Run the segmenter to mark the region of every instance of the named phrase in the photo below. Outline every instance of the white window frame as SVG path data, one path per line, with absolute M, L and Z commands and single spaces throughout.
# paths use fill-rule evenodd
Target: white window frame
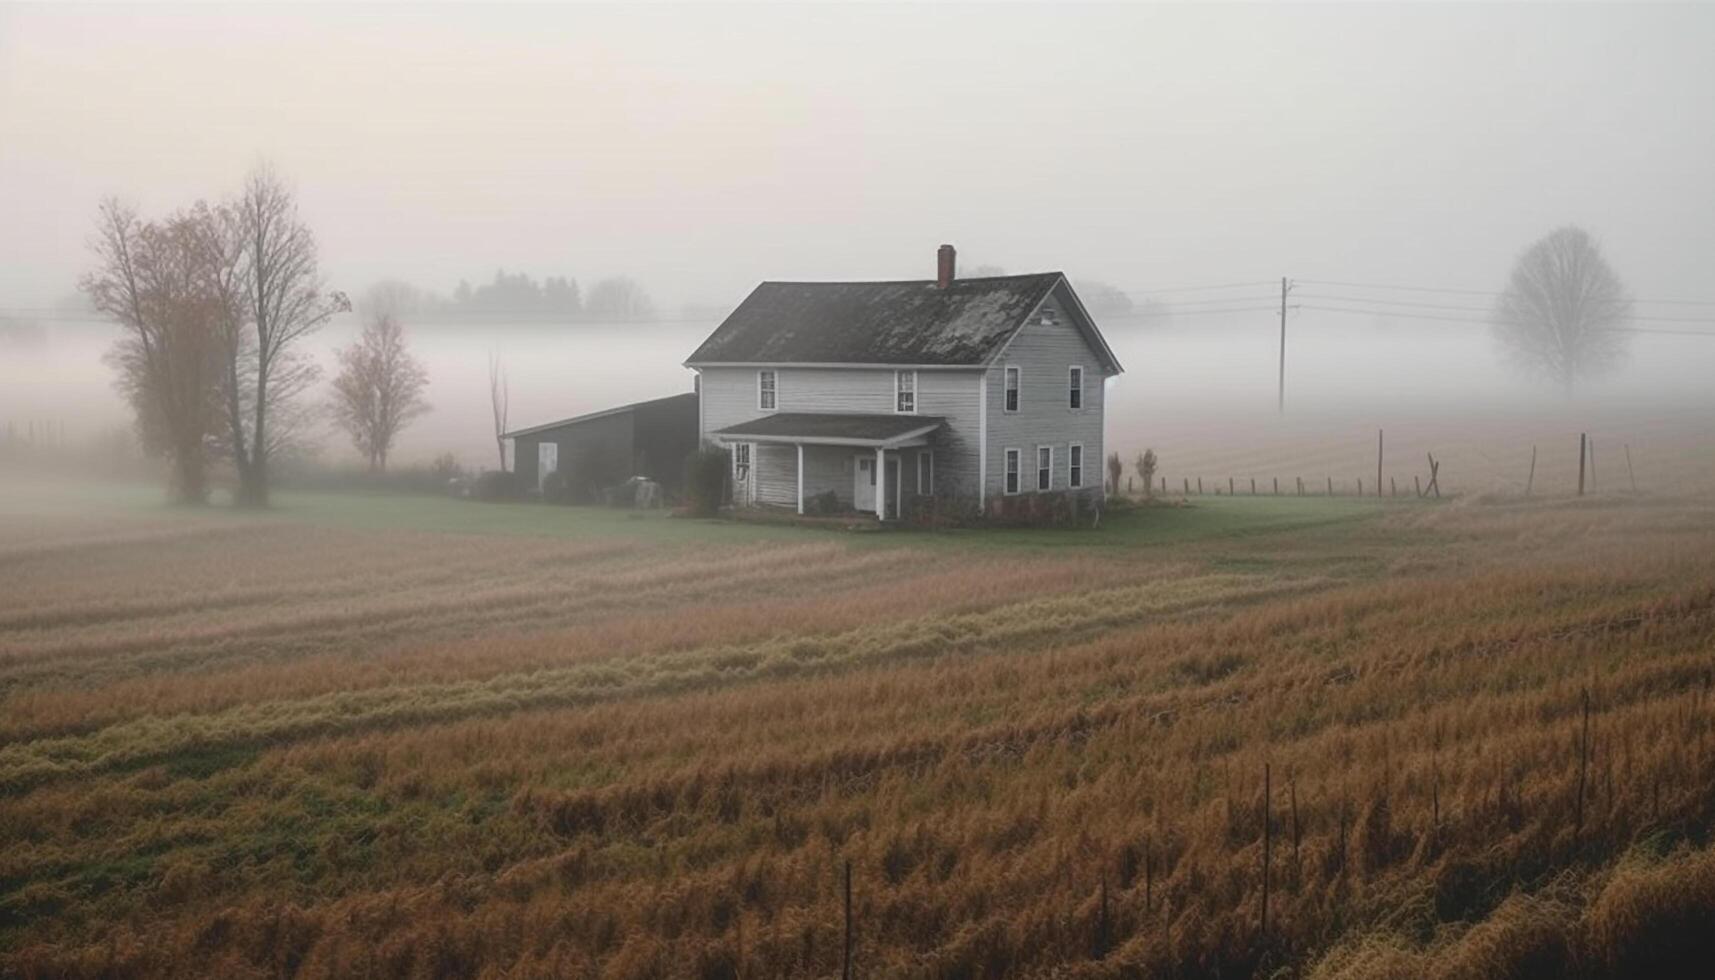
M 1079 489 L 1083 488 L 1084 448 L 1082 442 L 1074 442 L 1069 444 L 1067 457 L 1068 469 L 1068 489 Z
M 776 369 L 759 369 L 757 373 L 757 410 L 762 411 L 778 411 L 779 395 L 779 375 Z M 770 383 L 765 389 L 764 382 L 764 376 L 768 376 Z M 764 404 L 764 398 L 766 393 L 770 403 Z
M 931 450 L 923 450 L 918 453 L 917 462 L 917 491 L 919 495 L 931 495 L 933 488 L 933 454 Z
M 1003 493 L 1008 496 L 1020 494 L 1022 487 L 1022 463 L 1021 450 L 1017 448 L 1004 448 L 1003 453 Z
M 1002 403 L 1003 413 L 1014 414 L 1020 410 L 1022 403 L 1022 371 L 1020 367 L 1013 365 L 1005 365 L 1003 369 L 1003 382 Z M 1016 379 L 1009 389 L 1008 384 L 1008 379 Z M 1009 393 L 1014 396 L 1009 403 Z
M 1068 367 L 1068 406 L 1070 410 L 1082 411 L 1084 407 L 1084 369 L 1082 365 L 1075 364 Z
M 894 374 L 895 380 L 895 414 L 917 414 L 918 374 L 915 370 L 896 370 Z M 902 403 L 908 395 L 910 402 L 909 407 L 902 407 Z M 909 391 L 903 387 L 903 382 L 909 377 Z
M 1054 448 L 1050 445 L 1038 445 L 1036 449 L 1036 477 L 1035 488 L 1036 492 L 1050 492 L 1053 488 L 1052 483 Z M 1046 466 L 1043 465 L 1042 454 L 1045 450 L 1048 455 Z M 1042 486 L 1044 474 L 1047 478 L 1047 486 Z
M 744 480 L 748 478 L 749 472 L 753 465 L 753 444 L 740 442 L 733 445 L 732 461 L 733 465 L 733 473 L 735 480 Z

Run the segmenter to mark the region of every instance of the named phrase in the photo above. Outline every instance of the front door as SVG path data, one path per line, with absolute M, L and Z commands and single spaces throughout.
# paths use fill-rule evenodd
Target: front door
M 860 512 L 873 512 L 876 504 L 876 478 L 875 459 L 872 454 L 856 455 L 854 470 L 854 509 Z

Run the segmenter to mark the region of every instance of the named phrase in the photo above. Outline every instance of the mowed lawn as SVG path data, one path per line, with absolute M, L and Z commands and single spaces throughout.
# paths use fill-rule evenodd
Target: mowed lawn
M 840 531 L 417 497 L 284 493 L 267 515 L 163 508 L 158 489 L 12 483 L 0 488 L 0 975 L 838 976 L 845 953 L 843 875 L 851 867 L 854 966 L 860 976 L 1169 975 L 1627 975 L 1702 962 L 1715 912 L 1715 859 L 1704 849 L 1715 810 L 1715 502 L 1705 499 L 1391 501 L 1239 496 L 1111 514 L 1099 530 Z

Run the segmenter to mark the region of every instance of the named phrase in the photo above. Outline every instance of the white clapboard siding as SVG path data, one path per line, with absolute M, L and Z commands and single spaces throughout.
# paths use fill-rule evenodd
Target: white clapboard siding
M 1069 447 L 1074 442 L 1083 444 L 1083 488 L 1099 490 L 1103 476 L 1104 371 L 1099 358 L 1061 306 L 1057 297 L 1051 297 L 1042 307 L 1043 316 L 1033 317 L 994 361 L 987 377 L 988 451 L 985 476 L 986 494 L 991 498 L 1004 492 L 1004 449 L 1019 448 L 1021 491 L 1036 490 L 1036 451 L 1039 446 L 1053 446 L 1052 490 L 1067 490 Z M 1005 369 L 1009 366 L 1021 368 L 1019 407 L 1015 414 L 1004 411 Z M 1069 368 L 1076 363 L 1084 368 L 1083 407 L 1076 410 L 1069 408 Z
M 934 455 L 935 493 L 953 496 L 975 496 L 979 453 L 981 371 L 977 369 L 939 369 L 917 371 L 917 415 L 945 417 L 946 427 L 935 436 Z M 777 411 L 892 414 L 895 406 L 895 371 L 885 368 L 807 368 L 784 366 L 777 368 Z M 757 368 L 712 368 L 702 369 L 702 436 L 705 441 L 722 428 L 770 414 L 757 408 Z M 796 457 L 794 448 L 758 445 L 753 459 L 759 502 L 796 506 Z M 808 447 L 806 459 L 806 496 L 831 489 L 848 504 L 852 495 L 850 456 L 861 450 Z

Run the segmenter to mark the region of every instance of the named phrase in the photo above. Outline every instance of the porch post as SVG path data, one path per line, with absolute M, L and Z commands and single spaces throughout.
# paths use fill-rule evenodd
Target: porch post
M 885 460 L 884 449 L 878 447 L 876 451 L 876 514 L 879 520 L 886 520 L 885 493 Z
M 805 512 L 804 499 L 804 447 L 802 443 L 798 443 L 796 447 L 797 451 L 797 513 L 802 516 Z
M 903 519 L 903 481 L 904 457 L 902 453 L 895 453 L 901 464 L 895 470 L 895 509 L 899 511 L 898 518 Z

